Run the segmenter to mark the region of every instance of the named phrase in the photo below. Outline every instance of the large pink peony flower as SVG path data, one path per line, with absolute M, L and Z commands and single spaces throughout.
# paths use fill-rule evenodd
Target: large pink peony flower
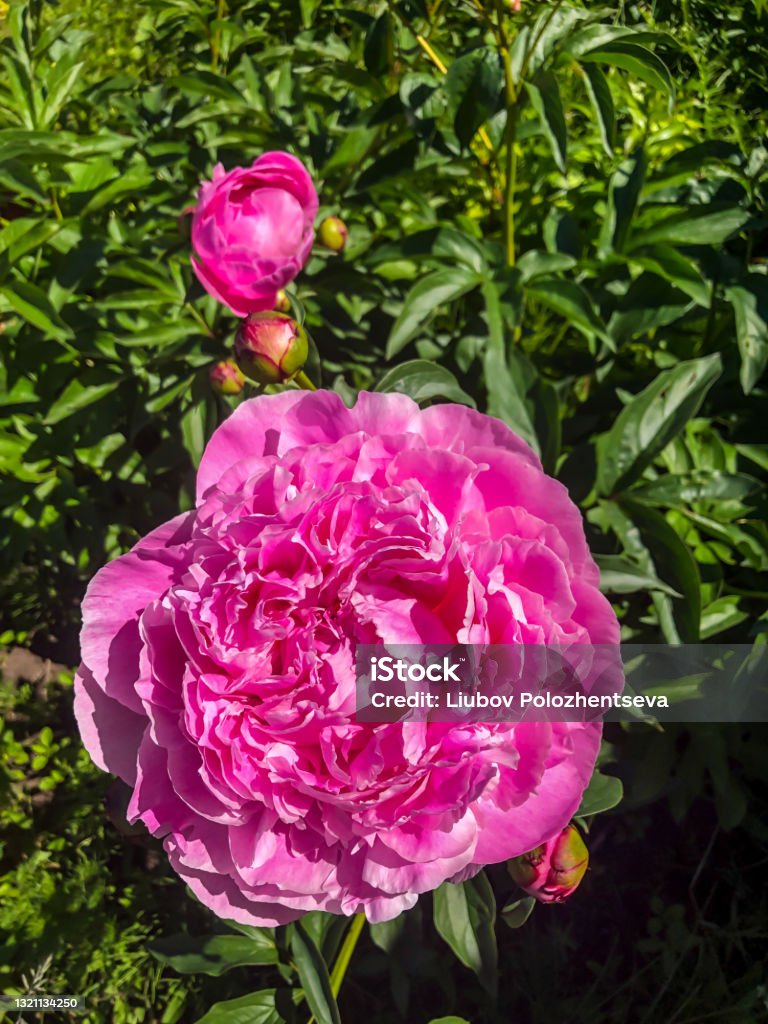
M 363 393 L 350 411 L 334 393 L 291 391 L 246 402 L 214 433 L 199 468 L 197 507 L 160 527 L 94 577 L 83 605 L 82 662 L 76 685 L 76 712 L 84 741 L 95 761 L 134 787 L 128 815 L 164 838 L 173 866 L 203 902 L 224 917 L 254 924 L 280 924 L 314 908 L 348 915 L 363 909 L 372 922 L 392 918 L 438 884 L 533 849 L 560 831 L 573 814 L 592 772 L 602 729 L 596 723 L 358 723 L 355 718 L 354 643 L 539 642 L 618 643 L 618 622 L 598 587 L 598 573 L 586 544 L 580 515 L 562 485 L 545 475 L 532 451 L 501 422 L 453 404 L 421 410 L 407 396 Z
M 198 278 L 205 289 L 239 316 L 274 308 L 277 301 L 277 292 L 296 277 L 308 259 L 314 238 L 313 225 L 318 209 L 318 199 L 312 180 L 301 162 L 290 154 L 282 152 L 266 152 L 248 168 L 236 168 L 226 173 L 221 165 L 216 166 L 212 180 L 201 185 L 192 223 L 191 240 L 195 255 L 191 261 Z

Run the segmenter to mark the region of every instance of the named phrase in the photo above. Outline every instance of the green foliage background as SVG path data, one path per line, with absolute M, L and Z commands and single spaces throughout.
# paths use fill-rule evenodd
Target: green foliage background
M 209 435 L 235 404 L 210 392 L 207 369 L 229 352 L 236 321 L 202 293 L 190 270 L 185 211 L 214 164 L 248 164 L 264 149 L 288 149 L 303 158 L 318 183 L 323 214 L 341 215 L 351 230 L 343 256 L 317 250 L 291 294 L 315 341 L 309 376 L 352 402 L 357 389 L 402 390 L 419 401 L 463 401 L 505 419 L 534 446 L 579 503 L 626 641 L 762 643 L 767 619 L 765 368 L 768 360 L 766 22 L 761 4 L 624 3 L 618 7 L 539 2 L 481 3 L 160 0 L 18 3 L 2 21 L 0 97 L 0 639 L 71 668 L 76 662 L 79 601 L 95 569 L 190 503 L 195 467 Z M 608 732 L 602 764 L 626 783 L 622 807 L 593 825 L 593 876 L 566 908 L 540 911 L 519 931 L 497 926 L 501 995 L 496 1008 L 480 985 L 490 966 L 433 929 L 426 898 L 398 930 L 372 930 L 357 953 L 340 1005 L 349 1019 L 426 1021 L 438 1011 L 473 1020 L 699 1021 L 752 1021 L 765 1011 L 765 899 L 754 866 L 766 856 L 764 731 L 734 727 L 653 731 L 641 726 Z M 179 945 L 146 947 L 175 932 L 232 934 L 188 898 L 151 840 L 117 832 L 102 811 L 108 784 L 80 749 L 70 714 L 70 675 L 61 667 L 41 690 L 11 679 L 4 683 L 0 789 L 0 989 L 87 993 L 95 1020 L 174 1022 L 201 1018 L 211 1003 L 286 986 L 312 988 L 301 969 L 302 935 L 249 938 L 268 950 L 220 975 L 198 959 L 179 974 Z M 262 1004 L 205 1019 L 285 1020 L 309 1015 L 262 994 Z M 339 939 L 328 920 L 309 921 L 309 938 L 330 961 Z M 465 912 L 479 935 L 496 912 L 481 891 Z M 492 899 L 515 899 L 502 869 L 489 872 Z

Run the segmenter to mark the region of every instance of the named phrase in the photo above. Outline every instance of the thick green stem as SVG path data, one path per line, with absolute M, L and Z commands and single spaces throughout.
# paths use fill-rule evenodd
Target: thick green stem
M 300 388 L 311 391 L 316 391 L 317 387 L 312 382 L 305 372 L 302 370 L 296 373 L 292 379 Z
M 337 998 L 352 956 L 365 922 L 365 913 L 358 913 L 353 918 L 333 967 L 330 979 L 331 988 L 334 998 Z

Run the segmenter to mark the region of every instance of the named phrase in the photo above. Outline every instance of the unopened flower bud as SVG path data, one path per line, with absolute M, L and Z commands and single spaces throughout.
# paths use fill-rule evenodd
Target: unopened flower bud
M 274 308 L 276 310 L 283 313 L 290 313 L 292 308 L 290 300 L 285 290 L 281 289 L 277 292 Z
M 348 229 L 344 222 L 339 218 L 334 216 L 326 217 L 321 223 L 318 232 L 318 238 L 322 245 L 335 252 L 341 252 L 345 247 L 349 234 Z
M 226 396 L 238 395 L 243 389 L 245 381 L 243 374 L 234 359 L 227 359 L 217 363 L 209 370 L 209 377 L 212 389 L 218 394 Z
M 533 850 L 508 862 L 507 869 L 513 880 L 527 892 L 541 902 L 548 903 L 562 902 L 578 887 L 587 869 L 589 857 L 587 848 L 578 829 L 573 825 L 569 825 L 552 839 Z
M 290 317 L 278 312 L 262 312 L 249 315 L 241 324 L 235 340 L 235 354 L 239 367 L 249 379 L 262 384 L 274 384 L 290 379 L 302 368 L 307 359 L 309 350 L 307 333 L 297 322 Z

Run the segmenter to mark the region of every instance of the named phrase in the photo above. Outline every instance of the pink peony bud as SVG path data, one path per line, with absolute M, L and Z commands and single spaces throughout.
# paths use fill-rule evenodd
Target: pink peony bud
M 228 396 L 238 395 L 243 389 L 245 381 L 243 374 L 234 359 L 227 359 L 217 363 L 209 370 L 209 377 L 212 389 L 218 394 Z
M 292 308 L 290 300 L 285 290 L 280 289 L 277 294 L 274 306 L 274 309 L 282 313 L 290 313 Z
M 318 233 L 318 238 L 322 245 L 335 252 L 341 252 L 345 247 L 349 234 L 348 229 L 344 222 L 339 218 L 334 216 L 326 217 L 321 223 Z
M 308 337 L 306 331 L 292 318 L 276 311 L 250 314 L 241 324 L 235 340 L 235 354 L 239 367 L 249 379 L 262 384 L 278 383 L 291 378 L 302 368 L 308 356 Z
M 578 829 L 573 825 L 569 825 L 554 837 L 528 853 L 510 860 L 507 865 L 509 873 L 515 882 L 531 895 L 541 902 L 548 903 L 562 902 L 577 888 L 587 870 L 589 857 L 588 850 Z

